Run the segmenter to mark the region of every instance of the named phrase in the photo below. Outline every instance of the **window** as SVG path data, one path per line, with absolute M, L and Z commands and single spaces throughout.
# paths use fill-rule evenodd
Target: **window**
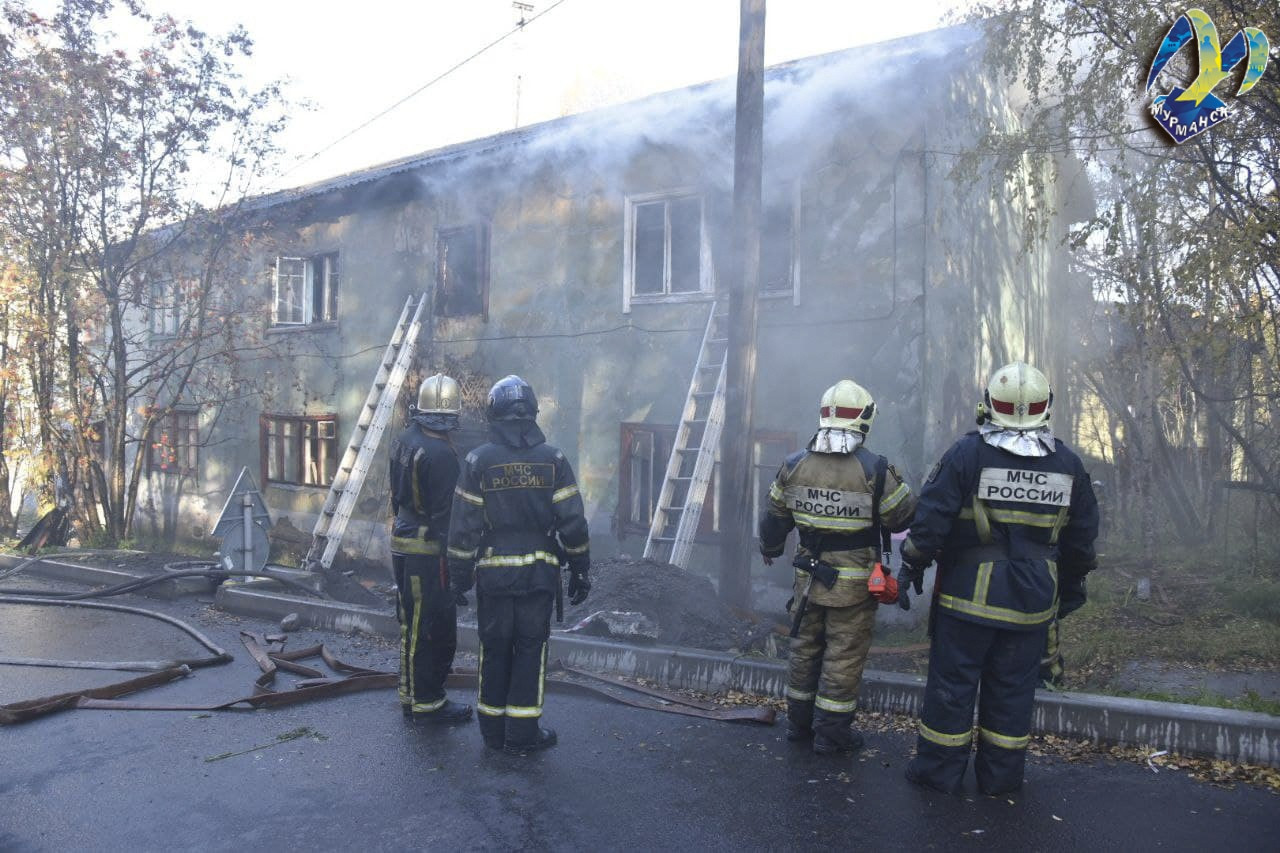
M 482 223 L 437 230 L 436 241 L 437 272 L 434 314 L 446 317 L 478 316 L 487 317 L 489 236 L 488 227 Z
M 151 331 L 154 336 L 177 336 L 180 322 L 179 309 L 179 291 L 178 282 L 171 280 L 160 280 L 151 282 Z
M 182 476 L 196 476 L 198 472 L 198 411 L 176 409 L 162 417 L 154 426 L 148 456 L 149 468 L 152 473 L 164 473 Z
M 790 433 L 756 432 L 752 450 L 752 480 L 751 484 L 752 504 L 752 519 L 759 519 L 767 506 L 767 494 L 781 464 L 795 449 L 794 435 Z
M 795 283 L 798 276 L 798 263 L 795 248 L 798 228 L 799 201 L 793 190 L 787 196 L 764 207 L 761 214 L 762 218 L 761 251 L 759 277 L 761 295 L 792 295 L 796 293 Z
M 327 486 L 332 482 L 339 462 L 336 415 L 304 416 L 264 415 L 260 418 L 261 469 L 264 481 L 300 485 Z
M 337 322 L 337 295 L 339 279 L 338 254 L 334 252 L 310 257 L 277 257 L 272 276 L 273 287 L 272 324 L 276 326 L 299 326 Z
M 628 199 L 624 238 L 624 311 L 634 302 L 668 301 L 700 297 L 713 289 L 703 218 L 703 204 L 700 196 L 686 191 L 655 196 L 635 196 Z
M 634 423 L 622 423 L 621 428 L 619 502 L 616 517 L 619 539 L 631 534 L 647 536 L 661 490 L 676 433 L 676 426 Z M 758 519 L 764 510 L 767 492 L 781 462 L 795 449 L 794 434 L 782 432 L 757 432 L 753 441 L 752 460 L 752 519 Z M 719 454 L 717 454 L 709 489 L 704 501 L 697 537 L 698 541 L 713 541 L 720 528 Z
M 622 423 L 621 428 L 621 455 L 619 501 L 616 517 L 619 539 L 630 533 L 647 536 L 662 486 L 676 433 L 676 426 L 635 423 Z M 697 537 L 701 541 L 713 538 L 719 524 L 718 457 L 704 500 Z M 693 454 L 689 454 L 688 468 L 692 467 Z

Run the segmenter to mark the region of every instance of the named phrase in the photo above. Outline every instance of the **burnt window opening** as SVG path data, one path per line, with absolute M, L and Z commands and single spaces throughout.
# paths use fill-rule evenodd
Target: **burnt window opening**
M 795 241 L 797 205 L 791 199 L 767 205 L 762 210 L 759 282 L 760 291 L 765 294 L 790 294 L 794 291 L 795 267 Z
M 261 474 L 264 482 L 314 486 L 327 486 L 332 483 L 339 459 L 336 414 L 300 416 L 265 414 L 260 417 Z
M 199 444 L 198 409 L 175 409 L 160 418 L 153 427 L 151 441 L 148 448 L 148 463 L 150 472 L 195 477 L 198 472 L 198 448 Z
M 487 303 L 489 283 L 489 229 L 484 223 L 436 230 L 437 273 L 434 312 L 437 316 L 452 317 L 475 316 L 487 317 Z
M 272 326 L 301 326 L 336 322 L 339 278 L 338 253 L 334 252 L 306 257 L 277 257 L 272 272 Z
M 699 294 L 709 290 L 709 280 L 705 273 L 703 260 L 704 250 L 703 205 L 701 196 L 684 193 L 632 198 L 628 204 L 627 298 L 639 301 L 653 301 L 665 298 Z

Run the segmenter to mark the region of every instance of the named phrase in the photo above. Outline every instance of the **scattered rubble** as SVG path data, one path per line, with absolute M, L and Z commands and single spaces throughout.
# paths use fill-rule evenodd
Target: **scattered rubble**
M 296 612 L 290 612 L 283 617 L 280 621 L 279 626 L 282 631 L 291 632 L 298 629 L 301 623 L 300 615 Z

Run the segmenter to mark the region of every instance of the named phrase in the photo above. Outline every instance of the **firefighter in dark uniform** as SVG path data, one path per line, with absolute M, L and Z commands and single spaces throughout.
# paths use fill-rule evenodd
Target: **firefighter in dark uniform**
M 561 561 L 568 563 L 570 604 L 581 604 L 590 589 L 588 529 L 583 504 L 571 467 L 561 451 L 549 445 L 535 420 L 539 408 L 532 387 L 516 375 L 498 381 L 489 392 L 487 412 L 491 440 L 466 456 L 454 500 L 448 552 L 455 593 L 461 598 L 475 584 L 481 649 L 478 713 L 485 746 L 517 754 L 554 745 L 555 731 L 541 727 L 547 648 L 553 603 L 560 590 Z
M 788 689 L 788 739 L 795 741 L 812 740 L 812 749 L 819 754 L 854 751 L 862 745 L 862 736 L 851 728 L 862 675 L 870 645 L 878 597 L 870 593 L 868 582 L 888 531 L 901 531 L 910 521 L 915 505 L 914 495 L 886 459 L 862 447 L 876 413 L 871 394 L 851 380 L 842 380 L 824 393 L 820 405 L 819 429 L 806 449 L 787 458 L 769 491 L 768 505 L 759 523 L 760 550 L 767 564 L 782 554 L 791 528 L 798 527 L 800 544 L 795 563 L 793 606 L 799 606 L 808 590 L 808 605 L 800 619 L 798 635 L 791 640 Z
M 390 450 L 391 509 L 394 515 L 391 538 L 393 573 L 398 593 L 397 614 L 400 624 L 400 673 L 399 696 L 403 712 L 415 722 L 452 723 L 470 720 L 471 706 L 447 700 L 443 684 L 451 669 L 456 650 L 457 610 L 450 585 L 445 554 L 453 496 L 459 472 L 459 459 L 447 433 L 459 426 L 460 396 L 457 381 L 438 373 L 421 383 L 416 406 L 410 407 L 411 422 L 397 438 Z
M 1098 529 L 1098 510 L 1090 478 L 1078 456 L 1051 432 L 1048 422 L 1053 397 L 1047 380 L 1039 370 L 1022 362 L 1002 366 L 991 378 L 979 411 L 980 430 L 966 434 L 947 451 L 925 483 L 903 552 L 902 580 L 920 592 L 925 568 L 937 559 L 929 672 L 915 756 L 905 774 L 914 783 L 946 792 L 959 791 L 970 755 L 974 701 L 977 695 L 979 729 L 975 770 L 979 789 L 986 794 L 1006 793 L 1021 787 L 1040 663 L 1049 624 L 1085 603 L 1085 575 L 1096 566 L 1094 543 Z

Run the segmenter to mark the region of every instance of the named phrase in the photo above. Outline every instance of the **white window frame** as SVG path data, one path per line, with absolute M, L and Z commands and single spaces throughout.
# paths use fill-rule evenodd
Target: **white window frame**
M 697 188 L 682 187 L 661 192 L 626 195 L 624 204 L 623 313 L 629 313 L 633 304 L 700 302 L 712 298 L 715 290 L 714 272 L 708 235 L 705 200 Z M 635 250 L 636 208 L 641 205 L 661 201 L 668 202 L 692 197 L 697 198 L 699 205 L 699 291 L 670 293 L 671 238 L 669 208 L 664 231 L 663 274 L 663 294 L 634 294 Z
M 323 279 L 322 306 L 333 306 L 336 315 L 336 295 L 331 292 L 334 285 L 334 272 L 332 260 L 339 254 L 335 251 L 306 257 L 298 256 L 277 256 L 273 272 L 272 304 L 271 309 L 271 327 L 298 327 L 322 323 L 336 323 L 336 317 L 315 317 L 315 297 L 314 288 L 316 264 L 321 262 Z M 301 263 L 301 319 L 282 319 L 280 313 L 282 266 L 286 263 Z M 297 273 L 288 273 L 289 278 L 297 278 Z
M 152 335 L 156 337 L 177 337 L 181 322 L 179 292 L 179 282 L 175 279 L 154 279 L 150 285 L 150 327 Z

